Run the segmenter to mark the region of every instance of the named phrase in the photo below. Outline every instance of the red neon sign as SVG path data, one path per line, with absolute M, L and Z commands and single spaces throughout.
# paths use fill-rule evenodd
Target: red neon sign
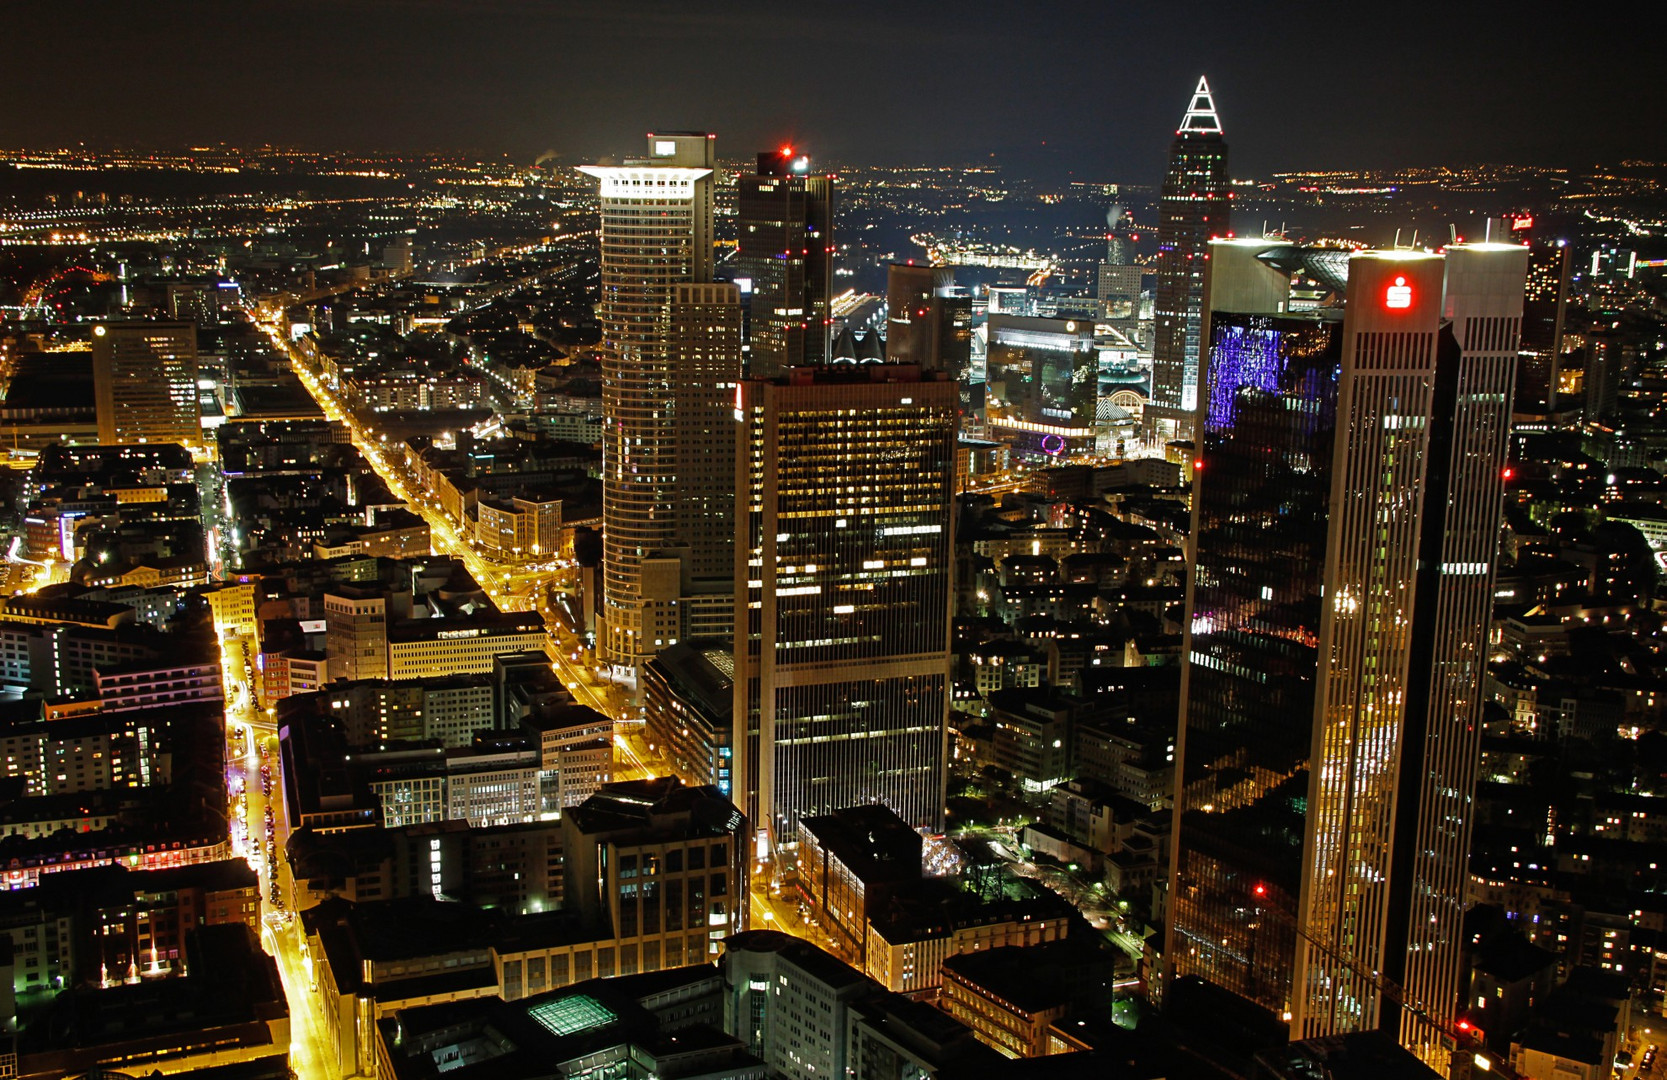
M 1404 276 L 1397 276 L 1392 284 L 1385 289 L 1384 306 L 1389 309 L 1397 310 L 1410 308 L 1412 301 L 1412 291 Z

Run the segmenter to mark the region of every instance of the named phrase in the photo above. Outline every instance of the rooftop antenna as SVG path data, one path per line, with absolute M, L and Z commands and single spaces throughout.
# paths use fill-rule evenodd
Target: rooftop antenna
M 1449 226 L 1450 240 L 1450 244 L 1457 243 L 1456 224 L 1450 222 Z
M 1417 240 L 1418 236 L 1417 231 L 1415 228 L 1412 238 L 1411 243 L 1409 246 L 1411 250 L 1416 250 L 1417 246 Z
M 1222 134 L 1223 130 L 1206 78 L 1201 75 L 1187 111 L 1176 134 L 1192 133 L 1201 134 Z
M 1401 230 L 1397 227 L 1392 247 L 1398 250 L 1400 247 L 1400 238 Z

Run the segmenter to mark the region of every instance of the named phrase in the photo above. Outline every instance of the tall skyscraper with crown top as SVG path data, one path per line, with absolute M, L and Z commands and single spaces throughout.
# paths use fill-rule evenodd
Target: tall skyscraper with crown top
M 1226 234 L 1229 226 L 1230 183 L 1223 129 L 1206 79 L 1201 76 L 1171 147 L 1170 161 L 1160 197 L 1152 370 L 1152 393 L 1146 412 L 1149 434 L 1156 439 L 1189 441 L 1197 395 L 1204 280 L 1208 240 Z

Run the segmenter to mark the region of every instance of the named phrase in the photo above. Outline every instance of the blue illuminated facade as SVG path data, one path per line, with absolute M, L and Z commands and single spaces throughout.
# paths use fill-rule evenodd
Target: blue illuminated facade
M 1194 491 L 1196 554 L 1189 599 L 1191 616 L 1184 672 L 1176 890 L 1172 900 L 1176 970 L 1232 990 L 1278 1014 L 1290 994 L 1290 970 L 1298 935 L 1290 917 L 1301 885 L 1303 847 L 1341 351 L 1341 319 L 1319 315 L 1248 315 L 1215 312 L 1203 378 L 1207 409 Z

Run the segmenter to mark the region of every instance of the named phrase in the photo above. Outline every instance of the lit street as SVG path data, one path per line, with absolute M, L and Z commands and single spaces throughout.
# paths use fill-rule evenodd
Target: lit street
M 334 1065 L 336 1056 L 328 1041 L 318 996 L 310 990 L 310 976 L 302 960 L 299 921 L 286 919 L 280 920 L 269 917 L 264 921 L 262 941 L 276 958 L 289 1004 L 291 1049 L 290 1065 L 299 1080 L 332 1080 L 338 1075 Z
M 303 383 L 329 418 L 346 424 L 356 445 L 394 493 L 429 523 L 434 550 L 460 558 L 503 609 L 542 611 L 550 637 L 545 650 L 569 690 L 578 701 L 614 720 L 614 780 L 632 780 L 673 773 L 673 769 L 647 745 L 635 726 L 620 723 L 631 703 L 624 691 L 585 663 L 590 654 L 561 621 L 536 601 L 559 575 L 559 570 L 508 568 L 489 562 L 462 537 L 434 500 L 413 494 L 416 489 L 406 469 L 401 451 L 372 436 L 279 334 L 269 328 L 274 343 L 286 351 Z M 771 897 L 761 874 L 753 877 L 750 923 L 755 928 L 776 928 L 804 937 L 838 954 L 842 952 L 839 943 L 800 916 L 797 900 Z
M 289 831 L 281 787 L 283 781 L 277 735 L 270 718 L 259 709 L 255 686 L 245 677 L 250 668 L 244 649 L 252 645 L 247 638 L 232 636 L 222 641 L 223 683 L 226 695 L 227 779 L 233 846 L 258 871 L 263 946 L 275 957 L 288 1001 L 291 1024 L 291 1066 L 300 1080 L 334 1078 L 333 1053 L 328 1053 L 318 998 L 311 990 L 301 957 L 299 922 L 274 898 L 275 888 L 280 897 L 287 882 L 284 847 Z M 271 813 L 270 833 L 266 824 L 268 809 Z

